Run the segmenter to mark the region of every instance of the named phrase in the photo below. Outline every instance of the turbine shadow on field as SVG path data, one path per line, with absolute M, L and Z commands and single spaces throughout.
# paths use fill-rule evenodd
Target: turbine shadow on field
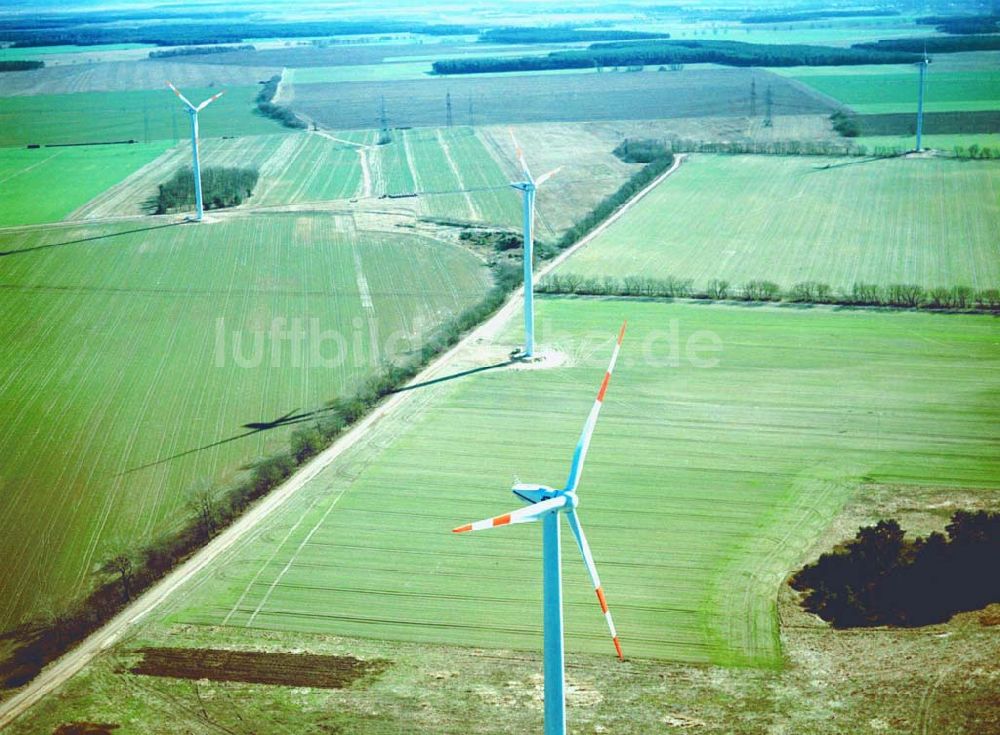
M 107 239 L 120 236 L 172 227 L 184 224 L 184 222 L 170 222 L 165 224 L 159 224 L 155 225 L 99 235 L 55 243 L 51 243 L 10 251 L 0 251 L 0 257 L 24 254 L 41 250 L 61 247 Z
M 335 410 L 331 407 L 301 412 L 295 409 L 273 420 L 251 422 L 243 425 L 246 431 L 200 446 L 185 450 L 157 460 L 126 469 L 115 476 L 120 476 L 129 474 L 170 462 L 177 459 L 241 439 L 265 431 L 310 421 L 320 415 Z M 437 384 L 512 365 L 521 360 L 514 358 L 498 363 L 472 368 L 430 380 L 405 386 L 391 392 L 400 393 Z
M 831 163 L 813 167 L 813 171 L 822 171 L 835 169 L 848 166 L 852 166 L 905 157 L 907 153 L 901 153 L 896 155 L 886 156 L 881 156 L 865 158 L 858 160 L 854 160 L 837 163 Z
M 256 431 L 262 431 L 271 429 L 286 425 L 294 424 L 308 419 L 318 414 L 322 410 L 316 410 L 303 413 L 296 413 L 299 409 L 295 409 L 272 421 L 252 422 L 243 425 L 244 428 L 250 429 Z
M 458 379 L 480 373 L 505 367 L 515 364 L 521 360 L 515 358 L 497 363 L 473 368 L 418 383 L 407 385 L 396 389 L 391 393 L 401 393 L 433 385 Z
M 156 466 L 202 451 L 254 435 L 261 432 L 305 422 L 319 415 L 333 409 L 319 409 L 302 413 L 296 413 L 296 409 L 272 421 L 250 422 L 242 426 L 248 430 L 235 435 L 200 446 L 185 450 L 176 454 L 124 470 L 114 476 L 120 476 L 129 474 Z

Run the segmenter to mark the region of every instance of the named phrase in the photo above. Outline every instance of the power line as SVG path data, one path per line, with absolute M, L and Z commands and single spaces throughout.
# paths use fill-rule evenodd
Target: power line
M 388 119 L 387 115 L 384 94 L 380 99 L 379 115 L 377 119 L 380 129 L 378 144 L 383 145 L 391 142 L 391 135 L 389 129 Z

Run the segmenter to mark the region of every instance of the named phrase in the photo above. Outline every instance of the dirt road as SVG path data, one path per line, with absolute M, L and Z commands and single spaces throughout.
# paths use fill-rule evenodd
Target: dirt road
M 326 449 L 301 468 L 284 483 L 261 500 L 244 515 L 184 563 L 175 569 L 82 643 L 46 668 L 25 688 L 0 705 L 0 729 L 6 727 L 37 702 L 54 691 L 104 650 L 112 646 L 183 585 L 245 537 L 259 524 L 342 454 L 361 440 L 373 425 L 390 416 L 415 394 L 409 390 L 394 394 Z M 468 345 L 494 339 L 521 307 L 523 291 L 519 288 L 494 315 L 413 378 L 412 383 L 422 383 L 446 374 L 457 353 Z M 680 166 L 684 156 L 677 156 L 672 166 L 627 202 L 601 225 L 536 272 L 534 279 L 536 283 L 576 251 L 590 242 Z

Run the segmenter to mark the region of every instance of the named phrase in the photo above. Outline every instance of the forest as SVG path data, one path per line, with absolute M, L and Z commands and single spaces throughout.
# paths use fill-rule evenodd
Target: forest
M 545 56 L 503 57 L 479 57 L 438 60 L 431 65 L 436 74 L 464 74 L 492 72 L 531 71 L 574 68 L 635 66 L 698 63 L 713 63 L 741 67 L 759 66 L 770 67 L 916 63 L 922 57 L 907 50 L 860 48 L 847 48 L 794 44 L 759 44 L 731 41 L 667 40 L 644 42 L 598 43 L 585 48 L 553 52 Z

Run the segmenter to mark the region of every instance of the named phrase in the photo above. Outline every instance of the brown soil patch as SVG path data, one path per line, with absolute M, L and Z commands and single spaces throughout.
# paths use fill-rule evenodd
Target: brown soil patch
M 197 680 L 201 679 L 320 688 L 345 688 L 363 677 L 376 675 L 388 668 L 388 662 L 381 659 L 365 661 L 349 656 L 322 655 L 299 653 L 240 651 L 217 649 L 166 648 L 144 648 L 139 650 L 143 657 L 142 661 L 129 670 L 136 674 Z
M 1000 625 L 1000 604 L 993 604 L 984 609 L 979 615 L 978 620 L 982 626 L 995 626 Z
M 60 725 L 53 731 L 53 735 L 112 735 L 112 731 L 116 730 L 121 726 L 117 724 L 85 722 L 74 722 Z

